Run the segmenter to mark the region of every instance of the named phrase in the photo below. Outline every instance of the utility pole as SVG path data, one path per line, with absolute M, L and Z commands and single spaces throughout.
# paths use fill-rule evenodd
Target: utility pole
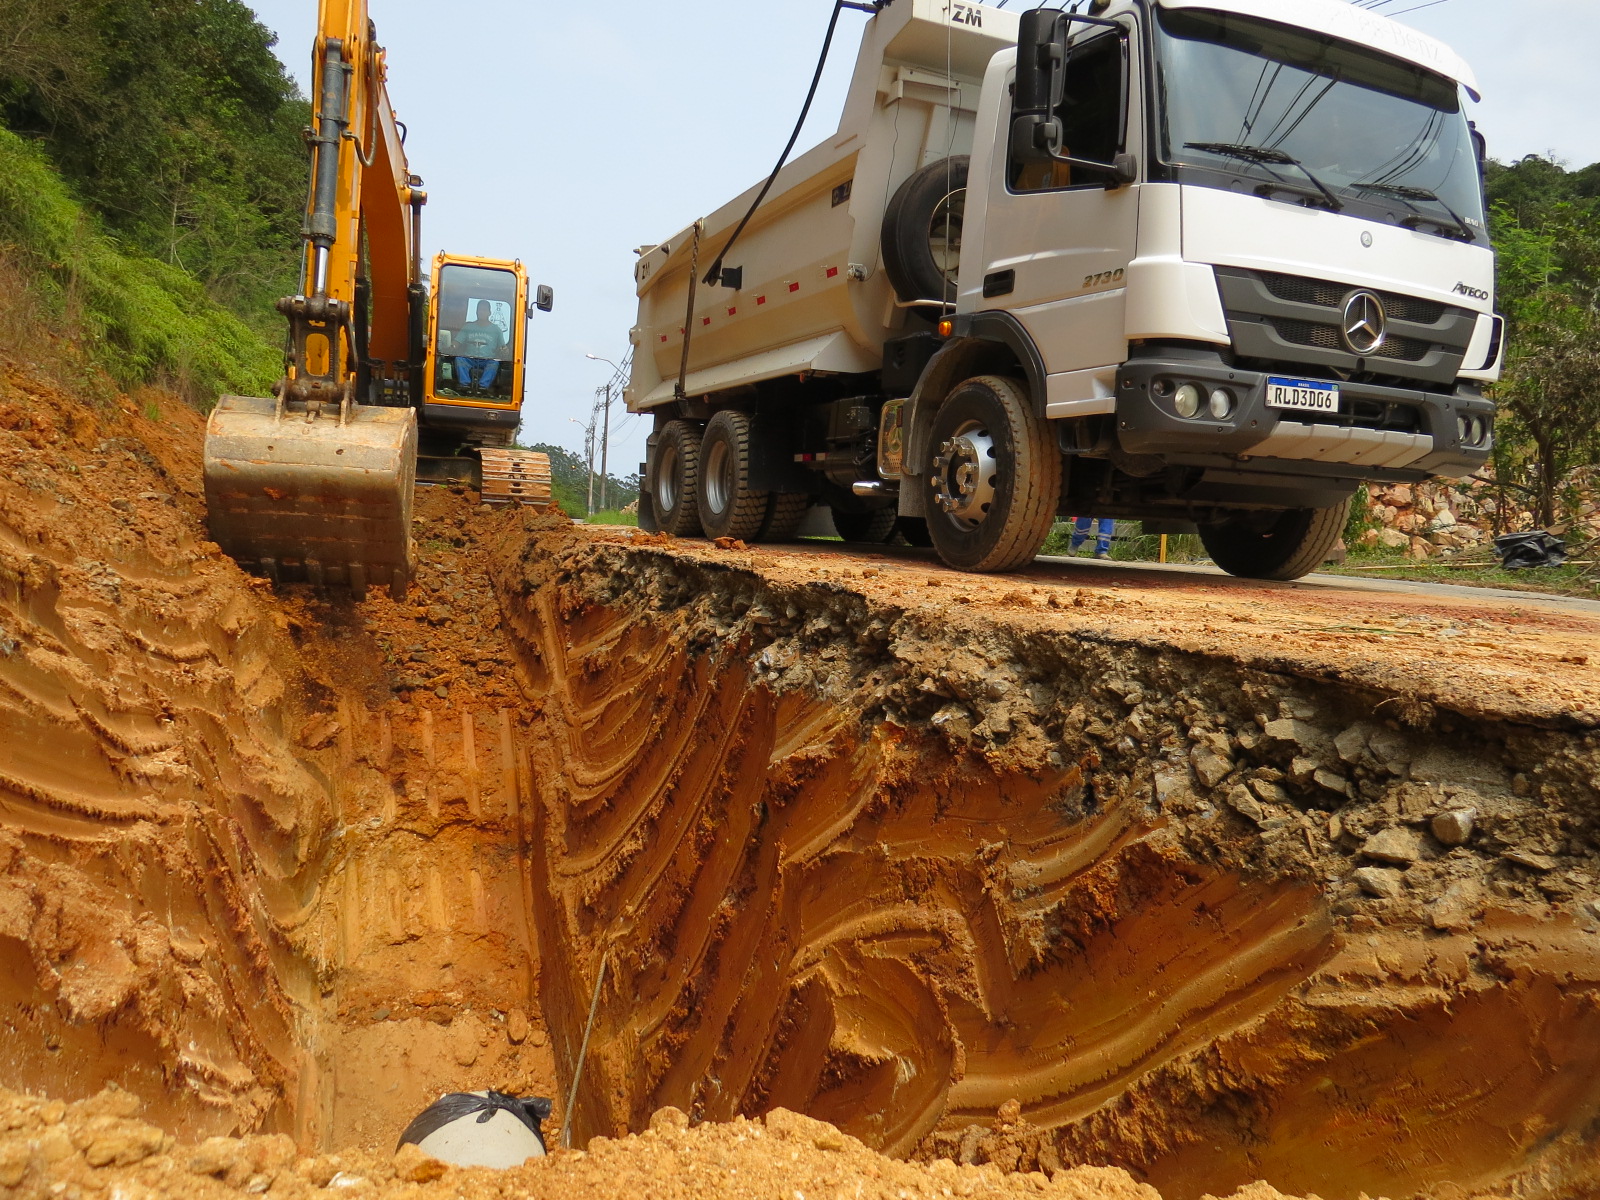
M 601 445 L 601 511 L 608 511 L 607 501 L 608 471 L 607 465 L 609 434 L 609 413 L 612 396 L 612 383 L 608 380 L 604 387 L 605 399 L 604 403 L 603 430 Z
M 604 405 L 600 414 L 602 427 L 601 444 L 601 505 L 604 510 L 607 504 L 608 482 L 609 413 L 614 383 L 627 377 L 622 367 L 608 358 L 586 352 L 585 357 L 590 360 L 605 363 L 613 368 L 613 377 L 604 385 L 603 389 L 596 389 L 597 406 Z M 591 428 L 595 425 L 592 418 Z
M 594 473 L 595 427 L 592 417 L 590 421 L 585 428 L 586 436 L 586 467 L 588 479 L 586 510 L 586 515 L 592 517 L 596 511 L 594 501 L 594 491 L 595 477 Z

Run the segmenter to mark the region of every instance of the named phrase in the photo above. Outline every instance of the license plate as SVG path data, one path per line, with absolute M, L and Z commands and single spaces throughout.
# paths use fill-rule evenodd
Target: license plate
M 1336 384 L 1308 380 L 1270 377 L 1267 381 L 1266 406 L 1272 408 L 1331 413 L 1338 413 L 1340 406 L 1340 390 Z

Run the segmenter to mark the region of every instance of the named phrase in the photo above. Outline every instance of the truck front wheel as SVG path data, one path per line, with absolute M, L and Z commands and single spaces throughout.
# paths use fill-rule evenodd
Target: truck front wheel
M 660 530 L 676 536 L 696 536 L 702 531 L 697 502 L 701 435 L 699 429 L 687 421 L 673 420 L 661 428 L 650 482 L 655 522 Z
M 1023 385 L 1013 379 L 982 375 L 959 384 L 936 412 L 930 434 L 931 458 L 924 479 L 928 532 L 941 559 L 954 568 L 978 572 L 1014 570 L 1032 561 L 1052 528 L 1061 489 L 1061 457 L 1046 421 L 1034 413 Z
M 769 491 L 751 487 L 752 427 L 749 415 L 729 408 L 715 414 L 707 425 L 700 449 L 699 515 L 704 532 L 709 537 L 753 538 L 762 527 L 768 514 Z
M 1237 577 L 1285 581 L 1297 579 L 1321 565 L 1341 536 L 1348 519 L 1350 500 L 1328 508 L 1242 513 L 1224 521 L 1199 525 L 1199 535 L 1206 550 L 1218 567 Z

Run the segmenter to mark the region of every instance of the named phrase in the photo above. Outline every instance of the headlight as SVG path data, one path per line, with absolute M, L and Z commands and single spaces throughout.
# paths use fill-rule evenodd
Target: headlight
M 1234 398 L 1226 389 L 1217 389 L 1211 392 L 1209 403 L 1209 410 L 1212 417 L 1218 420 L 1223 420 L 1230 416 L 1234 407 Z
M 1173 401 L 1177 413 L 1184 418 L 1193 418 L 1199 414 L 1202 398 L 1200 389 L 1192 383 L 1185 383 L 1178 387 L 1175 393 Z
M 1465 415 L 1460 415 L 1457 420 L 1459 440 L 1464 444 L 1471 444 L 1473 440 L 1473 424 L 1470 418 Z

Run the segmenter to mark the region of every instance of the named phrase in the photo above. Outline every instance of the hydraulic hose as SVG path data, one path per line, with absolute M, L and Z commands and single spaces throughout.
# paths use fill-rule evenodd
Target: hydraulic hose
M 836 0 L 828 25 L 822 48 L 811 83 L 795 127 L 777 163 L 753 203 L 715 259 L 703 280 L 706 285 L 721 284 L 724 261 L 756 212 L 766 198 L 799 138 L 818 89 L 828 58 L 840 14 L 845 8 L 877 14 L 892 4 L 894 0 Z

